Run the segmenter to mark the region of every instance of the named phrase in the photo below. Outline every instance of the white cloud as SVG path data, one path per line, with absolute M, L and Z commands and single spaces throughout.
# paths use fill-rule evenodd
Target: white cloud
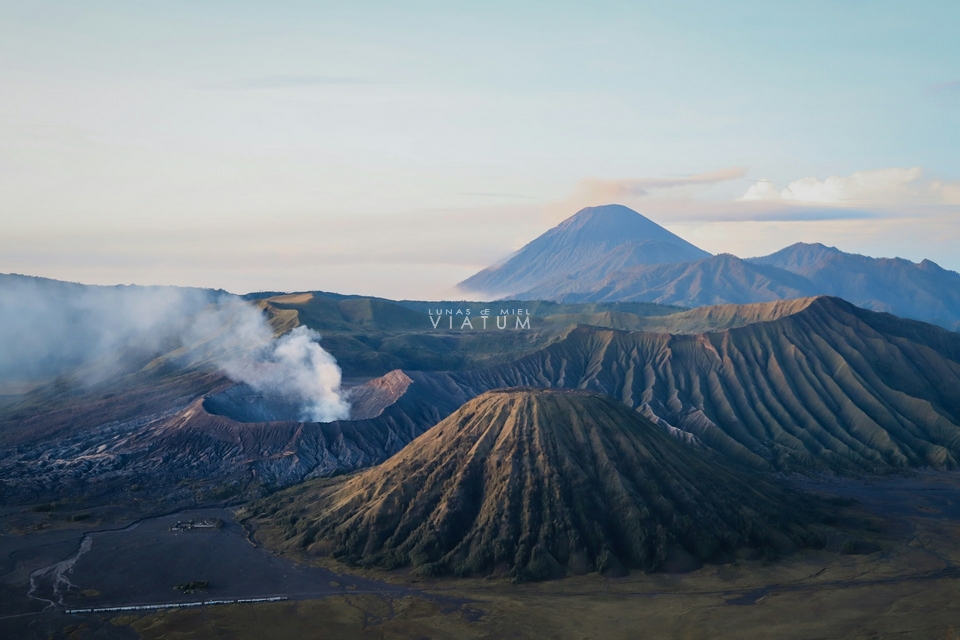
M 745 194 L 738 200 L 745 201 L 758 201 L 769 200 L 773 201 L 781 199 L 780 193 L 772 182 L 766 179 L 762 179 L 749 187 Z
M 883 203 L 902 200 L 917 195 L 917 190 L 913 185 L 923 172 L 919 166 L 908 169 L 889 168 L 872 171 L 860 171 L 847 176 L 832 176 L 822 181 L 815 178 L 805 178 L 792 182 L 780 195 L 785 200 L 829 204 L 858 203 Z
M 584 207 L 611 204 L 637 205 L 637 200 L 654 192 L 689 187 L 702 187 L 743 178 L 746 174 L 746 167 L 730 167 L 713 171 L 681 176 L 608 179 L 590 177 L 580 180 L 571 194 L 562 200 L 546 205 L 545 209 L 548 220 L 557 221 L 564 219 Z
M 696 174 L 671 177 L 652 178 L 648 177 L 640 178 L 614 179 L 586 178 L 578 183 L 574 195 L 588 199 L 599 200 L 594 204 L 604 204 L 617 198 L 643 196 L 654 190 L 667 189 L 696 185 L 708 185 L 743 178 L 746 174 L 745 167 L 730 167 L 718 170 Z
M 812 176 L 793 181 L 787 187 L 779 191 L 770 180 L 761 180 L 750 186 L 739 201 L 762 201 L 817 205 L 844 206 L 881 206 L 903 204 L 960 204 L 960 184 L 920 180 L 923 173 L 922 167 L 906 168 L 889 168 L 867 171 L 858 171 L 846 176 L 831 176 L 822 180 Z

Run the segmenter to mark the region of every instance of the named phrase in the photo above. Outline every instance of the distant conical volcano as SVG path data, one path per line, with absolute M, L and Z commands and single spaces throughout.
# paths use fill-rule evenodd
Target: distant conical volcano
M 469 402 L 382 465 L 333 485 L 307 491 L 292 503 L 280 498 L 281 508 L 270 521 L 295 523 L 287 544 L 307 548 L 308 553 L 331 555 L 351 563 L 388 568 L 412 565 L 425 574 L 507 574 L 519 580 L 548 579 L 569 573 L 622 572 L 627 567 L 654 570 L 673 563 L 690 567 L 741 547 L 782 549 L 813 542 L 819 537 L 798 520 L 804 512 L 801 500 L 770 482 L 717 463 L 609 397 L 587 392 L 521 389 L 488 392 Z
M 489 296 L 508 296 L 531 290 L 543 283 L 564 278 L 588 268 L 593 279 L 617 270 L 638 265 L 687 262 L 709 257 L 707 253 L 625 206 L 612 204 L 585 208 L 526 245 L 503 263 L 489 267 L 460 283 L 458 287 L 466 293 L 477 293 Z

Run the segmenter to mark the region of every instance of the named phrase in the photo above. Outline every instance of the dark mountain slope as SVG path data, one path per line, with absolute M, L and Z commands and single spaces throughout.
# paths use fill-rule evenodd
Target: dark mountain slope
M 865 308 L 893 313 L 897 315 L 933 323 L 955 331 L 960 330 L 960 274 L 947 270 L 928 260 L 916 263 L 900 258 L 875 258 L 841 252 L 835 248 L 822 245 L 798 243 L 768 256 L 750 259 L 753 264 L 772 266 L 795 273 L 809 280 L 817 293 L 838 296 Z
M 332 353 L 348 377 L 364 377 L 383 374 L 394 369 L 415 370 L 452 370 L 474 368 L 494 362 L 508 361 L 548 343 L 558 334 L 578 324 L 591 324 L 592 315 L 609 313 L 610 327 L 633 328 L 640 326 L 642 317 L 676 313 L 683 308 L 640 302 L 605 304 L 560 305 L 552 302 L 505 301 L 496 303 L 495 314 L 500 309 L 525 309 L 534 317 L 532 331 L 459 331 L 459 322 L 452 332 L 445 321 L 435 327 L 432 314 L 442 313 L 444 308 L 471 309 L 475 319 L 481 310 L 495 306 L 486 302 L 393 301 L 318 292 L 305 292 L 275 296 L 262 295 L 254 301 L 268 316 L 278 331 L 288 331 L 302 324 L 323 333 L 323 347 Z
M 543 282 L 567 276 L 588 267 L 603 273 L 629 265 L 682 262 L 704 258 L 708 254 L 629 208 L 619 205 L 608 205 L 584 209 L 526 245 L 503 263 L 487 268 L 457 285 L 463 292 L 474 292 L 489 296 L 501 297 L 529 290 Z
M 57 433 L 32 433 L 32 442 L 23 441 L 0 456 L 0 497 L 5 504 L 20 504 L 82 495 L 90 499 L 113 499 L 139 485 L 137 497 L 175 506 L 195 499 L 255 493 L 261 484 L 285 486 L 309 477 L 335 475 L 380 463 L 465 402 L 468 397 L 461 390 L 432 384 L 414 384 L 412 380 L 422 375 L 414 372 L 409 376 L 397 371 L 347 391 L 353 402 L 354 419 L 328 423 L 305 423 L 296 419 L 300 407 L 262 396 L 250 388 L 222 381 L 216 390 L 203 398 L 162 396 L 164 405 L 147 404 L 135 396 L 119 395 L 116 403 L 130 402 L 132 414 L 95 414 L 96 404 L 91 404 L 90 416 L 73 410 L 78 422 L 64 424 Z M 59 411 L 46 419 L 60 419 Z
M 702 443 L 742 463 L 771 469 L 873 471 L 926 466 L 955 468 L 960 458 L 960 336 L 937 327 L 863 310 L 838 299 L 822 297 L 793 305 L 788 315 L 719 332 L 680 335 L 628 332 L 582 327 L 570 332 L 563 340 L 511 363 L 472 373 L 443 374 L 452 384 L 473 394 L 497 387 L 526 386 L 581 388 L 606 393 L 670 429 L 691 434 Z
M 305 492 L 291 504 L 282 496 L 265 500 L 253 513 L 273 513 L 263 526 L 295 522 L 284 545 L 317 554 L 331 554 L 352 563 L 389 568 L 411 564 L 425 574 L 453 572 L 459 575 L 505 573 L 519 580 L 557 578 L 567 573 L 622 571 L 623 566 L 653 570 L 678 557 L 703 561 L 743 546 L 785 548 L 818 541 L 818 536 L 802 525 L 803 501 L 765 480 L 724 466 L 670 437 L 646 419 L 608 397 L 591 393 L 542 390 L 510 390 L 486 393 L 466 404 L 381 466 L 344 481 Z
M 630 332 L 588 327 L 572 329 L 552 344 L 511 362 L 469 372 L 406 372 L 412 382 L 394 407 L 420 417 L 406 434 L 424 430 L 470 399 L 488 390 L 510 387 L 581 388 L 606 394 L 635 409 L 678 437 L 698 441 L 738 462 L 759 469 L 853 472 L 884 472 L 894 469 L 929 466 L 955 468 L 960 460 L 960 336 L 930 325 L 864 310 L 836 298 L 822 297 L 742 306 L 707 307 L 650 321 L 669 323 L 671 332 Z M 421 402 L 431 410 L 412 409 Z
M 300 323 L 322 332 L 333 331 L 380 331 L 423 330 L 425 325 L 423 314 L 409 309 L 394 302 L 376 298 L 334 298 L 326 295 L 307 292 L 275 296 L 260 301 L 261 308 L 293 311 L 297 313 Z
M 549 326 L 555 324 L 559 327 L 569 327 L 573 324 L 630 331 L 642 331 L 660 333 L 699 333 L 707 331 L 720 331 L 743 326 L 757 322 L 770 321 L 793 313 L 809 304 L 808 298 L 798 298 L 768 303 L 744 305 L 729 304 L 700 307 L 667 315 L 639 317 L 633 314 L 610 312 L 601 312 L 551 316 L 538 320 L 538 324 Z
M 831 247 L 818 243 L 805 243 L 799 242 L 767 256 L 748 258 L 747 261 L 752 263 L 769 265 L 804 276 L 808 275 L 809 269 L 814 268 L 825 260 L 838 256 L 847 255 L 835 247 Z
M 729 254 L 723 254 L 692 262 L 676 264 L 638 266 L 621 270 L 598 279 L 588 272 L 577 278 L 552 280 L 523 293 L 520 297 L 554 299 L 566 303 L 579 302 L 641 301 L 692 307 L 722 304 L 744 304 L 809 296 L 815 293 L 811 283 L 803 277 L 769 266 L 751 264 Z

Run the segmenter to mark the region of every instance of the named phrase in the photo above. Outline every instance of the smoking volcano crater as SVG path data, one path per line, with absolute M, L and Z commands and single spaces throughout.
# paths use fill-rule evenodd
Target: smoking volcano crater
M 253 423 L 258 422 L 299 421 L 303 413 L 303 404 L 300 400 L 275 392 L 260 391 L 246 384 L 240 384 L 206 397 L 203 402 L 203 408 L 209 413 L 226 417 L 239 422 Z
M 203 409 L 210 414 L 222 416 L 241 423 L 289 422 L 314 422 L 305 418 L 305 400 L 274 390 L 259 390 L 248 384 L 238 384 L 218 393 L 207 396 L 203 401 Z M 378 417 L 388 407 L 394 404 L 405 393 L 411 382 L 410 378 L 399 369 L 380 377 L 362 382 L 346 383 L 343 388 L 343 395 L 350 405 L 349 420 L 364 420 Z

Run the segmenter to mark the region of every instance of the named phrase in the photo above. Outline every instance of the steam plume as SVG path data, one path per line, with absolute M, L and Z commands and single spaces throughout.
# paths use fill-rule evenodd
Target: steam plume
M 332 355 L 317 345 L 320 335 L 311 329 L 301 326 L 264 346 L 247 357 L 226 362 L 223 369 L 233 380 L 243 382 L 260 391 L 281 395 L 300 401 L 302 408 L 301 420 L 317 422 L 328 422 L 348 417 L 350 408 L 340 391 L 341 371 Z
M 179 365 L 217 369 L 235 381 L 245 383 L 266 394 L 282 397 L 301 405 L 303 420 L 327 422 L 348 417 L 350 408 L 341 391 L 341 372 L 333 356 L 318 345 L 320 335 L 304 326 L 278 338 L 258 307 L 236 296 L 220 291 L 166 287 L 110 287 L 90 286 L 22 276 L 0 275 L 0 382 L 42 381 L 60 375 L 83 372 L 73 377 L 88 385 L 140 369 L 156 358 Z

